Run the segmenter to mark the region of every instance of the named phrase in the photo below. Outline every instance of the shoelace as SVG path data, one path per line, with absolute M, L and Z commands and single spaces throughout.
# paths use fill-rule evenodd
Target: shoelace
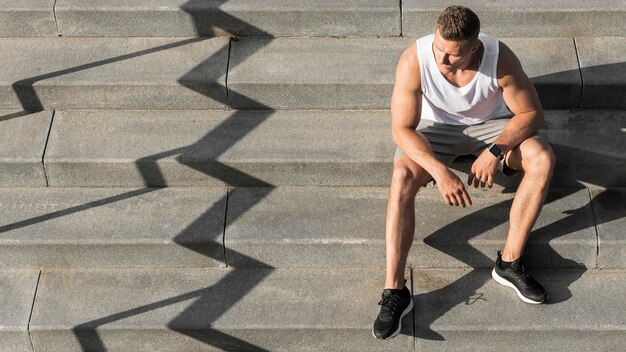
M 388 294 L 382 298 L 378 304 L 382 306 L 380 316 L 384 319 L 390 319 L 393 315 L 395 312 L 398 302 L 398 297 L 392 294 Z
M 516 277 L 520 283 L 521 282 L 525 287 L 530 287 L 534 285 L 535 283 L 534 279 L 533 279 L 527 271 L 525 267 L 526 266 L 521 265 L 521 269 L 522 275 L 516 275 Z

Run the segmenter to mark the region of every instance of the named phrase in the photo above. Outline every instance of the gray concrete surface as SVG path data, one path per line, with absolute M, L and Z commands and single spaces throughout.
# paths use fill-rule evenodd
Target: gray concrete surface
M 626 37 L 620 37 L 588 38 L 582 38 L 576 37 L 576 43 L 579 55 L 582 76 L 584 88 L 583 101 L 583 107 L 587 109 L 604 109 L 608 108 L 613 109 L 626 109 L 626 58 L 624 54 L 626 50 Z
M 252 351 L 371 350 L 375 351 L 412 350 L 413 335 L 410 317 L 405 318 L 405 328 L 395 339 L 383 342 L 375 340 L 371 334 L 371 325 L 378 312 L 383 283 L 382 272 L 363 270 L 291 270 L 201 269 L 189 270 L 163 269 L 155 270 L 137 269 L 133 270 L 102 270 L 44 271 L 34 309 L 31 326 L 34 347 L 36 351 L 45 346 L 45 351 L 78 351 L 103 349 L 121 351 L 151 350 L 156 351 L 186 350 L 203 351 L 223 350 Z
M 8 36 L 57 36 L 57 31 L 53 9 L 55 0 L 22 0 L 18 1 L 6 0 L 0 0 L 0 23 L 3 23 L 0 27 L 0 37 Z
M 509 222 L 509 212 L 514 194 L 501 194 L 491 191 L 482 191 L 472 188 L 469 193 L 473 198 L 474 206 L 465 208 L 450 207 L 442 201 L 438 190 L 433 189 L 421 192 L 416 202 L 416 223 L 415 227 L 416 241 L 419 245 L 414 247 L 410 253 L 408 263 L 416 267 L 439 268 L 469 267 L 480 268 L 493 268 L 497 251 L 502 249 L 507 235 Z M 543 268 L 572 268 L 581 267 L 594 268 L 596 264 L 597 240 L 595 225 L 588 190 L 551 190 L 530 236 L 524 255 L 524 260 L 528 267 Z
M 260 103 L 275 109 L 375 109 L 388 107 L 394 80 L 395 65 L 402 52 L 412 42 L 406 38 L 363 39 L 311 38 L 283 38 L 274 40 L 266 39 L 244 39 L 233 43 L 231 59 L 238 64 L 229 71 L 229 90 L 234 91 L 237 95 L 230 94 L 231 106 L 235 108 L 258 108 Z M 244 95 L 255 101 L 241 99 L 238 95 Z
M 277 112 L 236 112 L 214 111 L 138 112 L 84 112 L 62 111 L 57 113 L 45 160 L 51 186 L 67 186 L 174 185 L 262 185 L 267 183 L 277 185 L 380 185 L 388 182 L 394 147 L 389 135 L 388 112 L 287 111 Z
M 229 208 L 225 238 L 227 260 L 228 266 L 241 267 L 253 267 L 259 265 L 248 258 L 253 258 L 272 267 L 354 267 L 377 268 L 385 267 L 384 219 L 388 188 L 358 188 L 354 187 L 336 188 L 320 188 L 312 187 L 300 188 L 280 187 L 267 194 L 267 190 L 260 188 L 236 188 L 229 195 Z M 236 218 L 233 215 L 244 213 Z
M 585 36 L 591 37 L 614 36 L 626 36 L 626 30 L 623 25 L 624 16 L 626 5 L 624 1 L 603 0 L 597 1 L 563 0 L 549 1 L 533 0 L 521 2 L 513 0 L 507 0 L 494 2 L 489 0 L 465 0 L 462 5 L 471 8 L 480 18 L 482 30 L 495 36 L 536 37 L 562 37 Z M 402 4 L 403 12 L 403 36 L 421 36 L 433 31 L 439 14 L 445 7 L 459 3 L 454 1 L 422 0 L 404 0 Z
M 241 186 L 388 186 L 395 147 L 390 137 L 389 111 L 264 111 L 57 111 L 46 154 L 45 163 L 50 186 L 202 186 L 234 185 Z M 544 127 L 538 132 L 552 144 L 557 156 L 557 164 L 552 187 L 625 187 L 623 155 L 626 151 L 621 141 L 625 116 L 620 111 L 547 111 Z M 451 166 L 465 179 L 473 160 L 465 158 Z M 498 187 L 516 187 L 521 177 L 499 177 L 495 180 Z
M 228 265 L 238 267 L 257 267 L 262 263 L 275 267 L 360 267 L 381 268 L 385 266 L 385 214 L 388 192 L 387 188 L 281 188 L 269 192 L 261 188 L 247 188 L 235 189 L 230 193 L 225 238 Z M 503 194 L 497 191 L 468 190 L 475 205 L 466 209 L 446 206 L 435 188 L 420 190 L 416 200 L 416 220 L 415 239 L 407 264 L 412 267 L 443 268 L 465 267 L 492 268 L 496 253 L 504 245 L 508 224 L 508 215 L 513 194 Z M 526 250 L 526 261 L 529 267 L 567 268 L 596 266 L 597 238 L 588 190 L 552 191 L 535 226 Z
M 235 108 L 316 109 L 385 109 L 389 107 L 391 94 L 395 78 L 395 67 L 401 54 L 414 40 L 409 38 L 382 38 L 374 39 L 352 38 L 302 38 L 252 39 L 248 38 L 233 43 L 231 61 L 237 63 L 229 72 L 230 104 Z M 529 39 L 507 38 L 503 40 L 519 57 L 526 72 L 536 86 L 545 109 L 580 107 L 580 91 L 581 83 L 574 44 L 572 38 L 535 38 Z
M 8 270 L 4 269 L 0 271 L 0 352 L 31 352 L 32 349 L 28 332 L 28 325 L 38 280 L 39 276 L 39 270 Z
M 599 245 L 598 266 L 602 268 L 626 268 L 626 189 L 611 189 L 607 190 L 599 189 L 592 190 L 593 200 L 593 207 L 598 229 Z
M 531 79 L 535 86 L 541 102 L 544 109 L 578 109 L 581 105 L 581 80 L 574 42 L 571 38 L 519 38 L 501 38 L 502 42 L 509 46 L 519 59 L 525 72 Z
M 570 186 L 574 187 L 582 185 L 594 188 L 626 187 L 626 143 L 624 143 L 626 120 L 626 112 L 618 110 L 582 110 L 577 111 L 547 111 L 545 115 L 545 122 L 538 134 L 546 139 L 553 146 L 557 159 L 552 185 Z
M 0 267 L 25 268 L 102 267 L 214 267 L 224 265 L 223 232 L 226 202 L 226 190 L 222 188 L 182 189 L 71 188 L 5 188 L 0 191 Z
M 513 351 L 543 350 L 558 351 L 621 350 L 626 343 L 624 298 L 625 282 L 624 271 L 595 270 L 587 271 L 557 271 L 533 272 L 533 276 L 544 285 L 551 298 L 550 304 L 530 305 L 519 300 L 513 290 L 498 284 L 491 279 L 489 270 L 464 271 L 452 270 L 424 270 L 415 272 L 417 350 L 442 351 L 508 350 Z
M 0 38 L 0 59 L 5 68 L 0 73 L 0 109 L 21 109 L 35 111 L 43 109 L 196 109 L 221 108 L 225 106 L 226 98 L 225 79 L 228 56 L 228 40 L 223 38 L 205 39 L 195 38 Z
M 52 117 L 52 112 L 48 111 L 32 113 L 17 111 L 0 111 L 0 187 L 46 187 L 46 179 L 42 160 Z
M 60 33 L 66 36 L 211 36 L 219 35 L 252 36 L 338 36 L 348 35 L 369 36 L 400 36 L 400 9 L 398 0 L 345 0 L 341 1 L 325 0 L 312 2 L 304 0 L 234 0 L 222 1 L 156 0 L 142 1 L 132 6 L 121 0 L 109 0 L 104 3 L 96 0 L 57 0 L 56 10 Z
M 229 136 L 238 136 L 238 131 L 232 128 L 227 131 L 231 134 L 211 133 L 233 113 L 222 111 L 188 111 L 82 111 L 58 111 L 51 134 L 47 154 L 45 160 L 51 186 L 118 186 L 131 185 L 136 186 L 193 185 L 220 186 L 225 185 L 215 167 L 210 167 L 211 156 L 216 156 L 230 147 Z M 206 162 L 202 170 L 181 164 L 180 157 L 183 162 L 188 164 L 199 161 Z M 204 142 L 194 148 L 193 145 L 204 138 Z

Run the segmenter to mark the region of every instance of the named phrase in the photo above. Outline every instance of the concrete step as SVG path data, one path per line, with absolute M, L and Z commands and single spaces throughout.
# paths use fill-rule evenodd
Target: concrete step
M 44 160 L 48 181 L 51 186 L 364 186 L 388 186 L 395 147 L 390 135 L 389 111 L 120 111 L 56 111 Z M 553 144 L 558 160 L 552 187 L 575 187 L 588 186 L 608 188 L 626 187 L 624 156 L 626 152 L 623 135 L 626 118 L 624 111 L 550 111 L 546 112 L 546 123 L 539 133 Z M 452 165 L 465 180 L 472 161 L 465 159 Z M 496 184 L 502 187 L 516 187 L 520 178 L 497 177 Z
M 406 325 L 401 336 L 389 341 L 377 341 L 371 335 L 371 325 L 375 317 L 382 284 L 382 271 L 329 269 L 325 270 L 259 270 L 227 269 L 164 269 L 44 271 L 39 286 L 30 327 L 34 350 L 52 351 L 301 351 L 324 350 L 359 351 L 413 351 L 414 343 L 410 317 L 404 320 Z
M 385 264 L 385 216 L 388 188 L 315 188 L 239 188 L 231 190 L 227 199 L 225 188 L 170 188 L 133 189 L 105 188 L 17 188 L 0 190 L 0 234 L 0 267 L 10 268 L 153 267 L 216 267 L 225 266 L 247 268 L 382 268 Z M 595 190 L 592 199 L 588 190 L 562 189 L 551 192 L 531 235 L 526 252 L 527 266 L 535 268 L 626 268 L 626 243 L 623 230 L 626 219 L 623 206 L 626 195 L 624 189 Z M 470 189 L 474 205 L 468 208 L 451 208 L 444 204 L 437 190 L 430 188 L 421 191 L 416 199 L 416 236 L 408 261 L 409 267 L 428 268 L 492 268 L 496 252 L 503 247 L 508 227 L 508 212 L 514 194 Z
M 583 108 L 591 108 L 608 107 L 620 109 L 626 108 L 626 87 L 623 86 L 626 81 L 626 64 L 623 53 L 626 52 L 626 38 L 622 37 L 607 37 L 605 38 L 576 38 L 576 44 L 580 60 L 581 73 L 584 87 L 583 92 Z
M 33 349 L 51 351 L 234 351 L 310 351 L 314 350 L 371 351 L 466 351 L 507 349 L 513 351 L 543 350 L 558 351 L 619 350 L 626 343 L 623 308 L 626 273 L 622 270 L 597 270 L 533 271 L 533 275 L 545 286 L 551 297 L 550 304 L 532 306 L 521 302 L 512 290 L 493 282 L 489 270 L 420 270 L 407 273 L 408 286 L 413 288 L 415 310 L 404 321 L 402 332 L 392 340 L 378 341 L 371 336 L 371 325 L 379 309 L 377 302 L 383 286 L 383 271 L 330 269 L 326 270 L 224 269 L 183 269 L 43 270 L 35 293 L 23 287 L 25 297 L 35 297 L 29 329 Z M 3 284 L 16 280 L 1 274 Z M 28 311 L 18 315 L 24 321 L 28 320 Z M 36 276 L 30 279 L 30 288 L 37 282 Z
M 0 267 L 21 268 L 106 267 L 215 267 L 224 265 L 223 231 L 226 208 L 226 190 L 222 188 L 151 189 L 63 188 L 10 188 L 0 190 L 0 223 Z
M 233 190 L 229 197 L 225 243 L 228 266 L 238 267 L 264 267 L 383 267 L 385 260 L 385 213 L 388 194 L 388 188 L 279 188 L 269 193 L 266 189 L 242 188 Z M 626 198 L 623 190 L 599 191 L 592 200 L 587 190 L 552 190 L 525 249 L 528 267 L 559 268 L 594 268 L 598 263 L 602 267 L 626 268 L 623 225 L 626 214 L 621 205 Z M 451 208 L 444 204 L 438 191 L 432 188 L 420 191 L 416 199 L 415 239 L 407 261 L 409 266 L 418 268 L 493 267 L 496 251 L 503 247 L 508 228 L 508 215 L 514 194 L 470 189 L 474 205 L 467 208 Z M 593 210 L 604 215 L 594 215 Z
M 598 259 L 598 263 L 600 267 L 613 266 L 626 262 L 626 230 L 626 194 L 626 190 L 622 189 L 613 189 L 608 191 L 596 190 L 592 190 L 594 214 L 598 223 L 599 246 L 606 248 Z
M 432 31 L 440 11 L 454 1 L 408 0 L 400 2 L 392 0 L 318 0 L 313 3 L 305 0 L 217 0 L 211 1 L 189 0 L 155 0 L 136 2 L 130 5 L 120 0 L 53 0 L 41 1 L 29 0 L 16 3 L 8 1 L 0 2 L 0 22 L 4 24 L 0 30 L 0 36 L 34 36 L 59 34 L 65 36 L 222 36 L 226 35 L 245 36 L 400 36 L 420 36 Z M 535 0 L 521 4 L 512 0 L 493 2 L 482 0 L 471 0 L 464 3 L 480 16 L 482 29 L 499 36 L 546 37 L 601 36 L 626 36 L 626 31 L 622 25 L 626 4 L 622 1 L 607 0 L 588 2 L 577 0 L 559 0 L 548 2 Z
M 347 35 L 370 36 L 400 36 L 401 16 L 399 2 L 395 0 L 318 0 L 314 2 L 303 0 L 218 0 L 211 1 L 191 0 L 157 0 L 143 1 L 137 5 L 129 5 L 126 1 L 116 0 L 99 1 L 95 0 L 59 0 L 55 6 L 60 34 L 67 36 L 214 36 L 218 35 L 251 36 L 343 36 Z
M 398 57 L 413 40 L 408 38 L 246 38 L 230 45 L 226 38 L 0 38 L 0 58 L 7 68 L 0 73 L 0 109 L 18 109 L 36 111 L 47 109 L 138 109 L 146 110 L 212 109 L 229 107 L 239 109 L 388 109 Z M 618 61 L 626 38 L 580 40 L 581 50 L 577 51 L 573 38 L 508 38 L 503 39 L 518 55 L 527 73 L 535 84 L 545 109 L 581 108 L 582 92 L 586 92 L 586 81 L 591 89 L 584 96 L 590 108 L 624 108 L 622 99 L 626 78 L 618 73 L 605 83 L 601 80 L 612 71 L 621 72 Z M 585 67 L 587 80 L 582 80 L 578 59 Z M 604 98 L 594 98 L 609 92 Z M 613 40 L 618 47 L 609 45 Z
M 513 0 L 496 1 L 480 0 L 468 0 L 463 2 L 463 6 L 469 7 L 480 17 L 482 31 L 498 36 L 527 37 L 585 37 L 626 36 L 626 29 L 623 25 L 624 18 L 626 11 L 626 2 L 622 1 L 604 0 L 595 1 L 567 0 L 546 1 L 532 0 L 521 2 Z M 454 1 L 426 0 L 402 0 L 403 16 L 403 36 L 421 36 L 433 32 L 439 13 L 447 6 L 458 3 Z
M 44 111 L 36 113 L 5 111 L 0 110 L 0 187 L 12 186 L 23 187 L 43 187 L 47 185 L 43 163 L 43 157 L 52 119 L 53 113 L 49 111 Z
M 0 352 L 32 352 L 32 348 L 28 328 L 29 322 L 40 273 L 39 270 L 8 270 L 4 269 L 0 271 Z
M 395 69 L 399 55 L 415 40 L 408 38 L 389 38 L 369 39 L 357 38 L 339 39 L 317 38 L 289 38 L 267 39 L 247 38 L 233 43 L 231 60 L 235 65 L 231 65 L 228 82 L 231 106 L 238 109 L 260 108 L 289 109 L 385 109 L 389 107 L 391 94 L 395 78 Z M 503 38 L 503 42 L 510 46 L 519 57 L 526 72 L 536 85 L 543 105 L 545 109 L 577 108 L 581 106 L 581 81 L 574 43 L 571 38 Z
M 0 59 L 4 68 L 0 73 L 0 109 L 16 109 L 34 111 L 59 108 L 76 109 L 206 109 L 224 108 L 227 104 L 225 82 L 227 68 L 229 45 L 228 39 L 222 38 L 207 39 L 197 38 L 0 38 Z
M 0 5 L 0 37 L 9 36 L 14 36 L 18 37 L 25 36 L 57 36 L 56 20 L 54 14 L 54 5 L 56 0 L 27 0 L 15 1 L 1 0 Z
M 593 270 L 587 271 L 547 271 L 533 272 L 534 277 L 543 284 L 550 297 L 550 304 L 531 305 L 520 302 L 512 289 L 504 287 L 492 280 L 488 270 L 467 271 L 455 270 L 418 270 L 414 274 L 417 351 L 495 351 L 499 350 L 516 351 L 588 351 L 592 350 L 615 351 L 621 350 L 626 343 L 625 305 L 623 292 L 626 288 L 624 271 Z

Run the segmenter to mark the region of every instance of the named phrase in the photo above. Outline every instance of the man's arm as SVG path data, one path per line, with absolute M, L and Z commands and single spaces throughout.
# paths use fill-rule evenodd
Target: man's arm
M 435 180 L 445 202 L 450 205 L 471 205 L 471 200 L 462 182 L 442 163 L 436 158 L 432 149 L 426 138 L 416 130 L 420 120 L 422 96 L 419 63 L 417 56 L 416 44 L 412 44 L 402 55 L 396 69 L 396 81 L 393 92 L 391 104 L 392 122 L 392 134 L 394 142 L 407 156 L 430 174 Z
M 505 102 L 514 115 L 505 127 L 503 132 L 494 143 L 500 147 L 506 155 L 511 150 L 535 133 L 543 123 L 544 117 L 542 108 L 535 88 L 523 69 L 517 57 L 505 44 L 500 43 L 500 52 L 498 60 L 498 81 Z M 477 188 L 480 181 L 482 187 L 486 184 L 491 188 L 493 184 L 493 177 L 498 166 L 498 160 L 486 149 L 474 163 L 468 178 L 468 185 L 473 184 Z
M 507 105 L 514 115 L 506 126 L 502 134 L 495 142 L 506 153 L 534 134 L 541 126 L 544 120 L 543 110 L 538 95 L 534 86 L 524 71 L 518 59 L 512 51 L 505 45 L 500 43 L 500 58 L 498 62 L 498 81 L 501 88 L 504 100 Z

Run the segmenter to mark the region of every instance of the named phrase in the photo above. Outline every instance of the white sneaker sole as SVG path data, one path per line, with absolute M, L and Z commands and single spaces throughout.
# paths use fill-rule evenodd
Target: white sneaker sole
M 402 326 L 402 319 L 412 310 L 414 306 L 412 297 L 410 303 L 408 306 L 403 312 L 400 317 L 398 327 L 396 331 L 393 334 L 383 340 L 385 340 L 390 339 L 396 336 L 400 333 Z M 372 326 L 372 335 L 376 338 L 378 339 L 375 334 L 374 332 L 374 328 Z
M 517 294 L 517 295 L 523 302 L 531 304 L 540 304 L 544 302 L 542 301 L 534 301 L 527 298 L 523 296 L 519 290 L 511 283 L 507 280 L 498 275 L 494 268 L 492 271 L 492 278 L 497 282 L 500 284 L 514 289 Z

